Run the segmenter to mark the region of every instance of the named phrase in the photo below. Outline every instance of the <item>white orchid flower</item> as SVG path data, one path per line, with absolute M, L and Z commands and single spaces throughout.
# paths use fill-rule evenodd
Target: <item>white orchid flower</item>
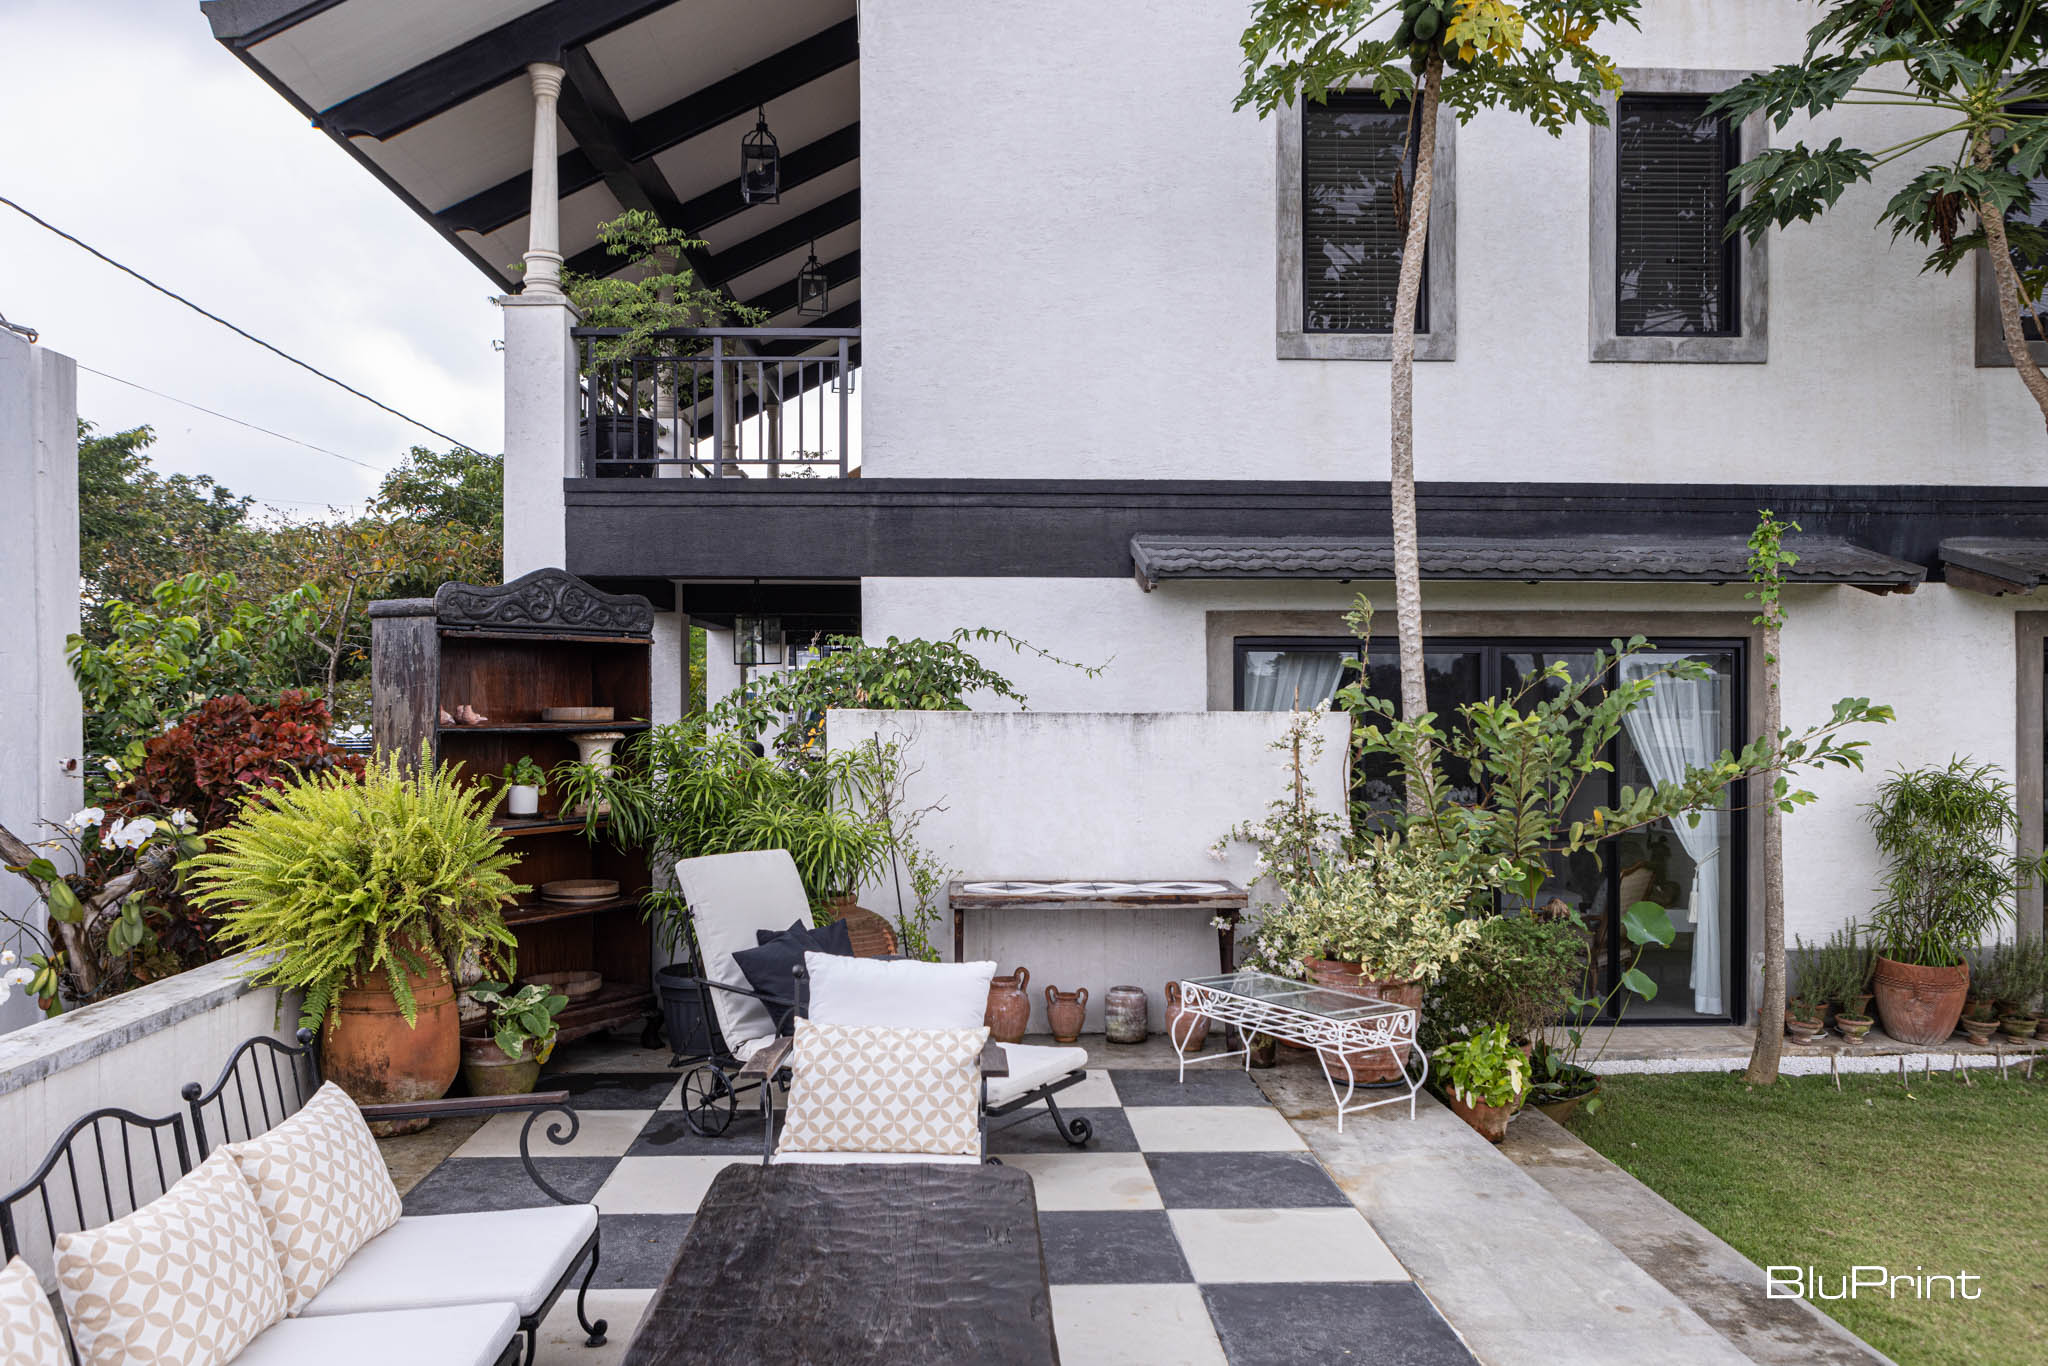
M 103 808 L 95 806 L 81 809 L 65 821 L 66 828 L 76 832 L 98 827 L 105 820 L 105 812 Z
M 17 955 L 12 949 L 7 950 L 0 950 L 0 968 L 11 967 L 17 960 Z
M 109 843 L 131 850 L 138 849 L 156 833 L 158 826 L 153 819 L 143 817 L 117 823 L 108 834 Z
M 18 986 L 25 987 L 34 981 L 37 974 L 33 969 L 24 966 L 10 969 L 0 974 L 0 983 L 9 987 Z
M 102 760 L 102 766 L 109 775 L 118 775 L 124 772 L 124 767 L 121 762 L 111 756 L 105 756 Z
M 196 819 L 189 810 L 179 808 L 170 812 L 168 817 L 172 830 L 181 835 L 193 833 L 197 826 Z

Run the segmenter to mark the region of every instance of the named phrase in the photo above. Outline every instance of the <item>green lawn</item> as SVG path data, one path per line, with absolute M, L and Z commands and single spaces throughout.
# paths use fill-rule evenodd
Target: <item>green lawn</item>
M 1571 1126 L 1584 1140 L 1760 1265 L 1815 1266 L 1831 1288 L 1851 1265 L 1885 1265 L 1895 1273 L 1977 1273 L 1984 1294 L 1977 1301 L 1861 1298 L 1818 1305 L 1902 1366 L 1948 1366 L 1962 1362 L 2037 1366 L 2048 1361 L 2048 1065 L 2031 1082 L 1974 1071 L 1969 1087 L 1940 1072 L 1903 1090 L 1896 1076 L 1844 1076 L 1840 1093 L 1828 1077 L 1787 1078 L 1770 1088 L 1747 1088 L 1736 1073 L 1606 1077 L 1607 1104 L 1597 1117 L 1576 1117 Z

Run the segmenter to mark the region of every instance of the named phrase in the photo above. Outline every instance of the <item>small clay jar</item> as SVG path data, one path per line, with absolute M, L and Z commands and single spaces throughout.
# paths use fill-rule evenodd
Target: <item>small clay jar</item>
M 1142 987 L 1120 984 L 1108 990 L 1105 1000 L 1105 1034 L 1108 1042 L 1118 1044 L 1138 1044 L 1144 1042 L 1148 1034 L 1148 995 Z
M 1044 993 L 1049 1027 L 1056 1043 L 1068 1046 L 1077 1042 L 1082 1026 L 1089 993 L 1085 987 L 1071 992 L 1061 992 L 1056 986 L 1048 985 Z
M 985 1024 L 990 1031 L 990 1040 L 1000 1043 L 1021 1043 L 1028 1028 L 1030 1017 L 1030 1001 L 1025 991 L 1029 980 L 1028 969 L 1020 966 L 1013 974 L 995 976 L 991 979 L 985 1013 Z
M 1177 979 L 1165 983 L 1164 992 L 1167 1003 L 1165 1022 L 1168 1037 L 1184 1052 L 1198 1052 L 1204 1047 L 1209 1027 L 1208 1016 L 1189 1009 L 1183 1004 L 1181 984 Z

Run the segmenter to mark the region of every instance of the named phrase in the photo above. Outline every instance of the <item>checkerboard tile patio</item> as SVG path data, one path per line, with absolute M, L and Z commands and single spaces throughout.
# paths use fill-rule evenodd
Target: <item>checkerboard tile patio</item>
M 1034 1179 L 1060 1355 L 1067 1366 L 1144 1361 L 1154 1366 L 1242 1366 L 1356 1359 L 1361 1351 L 1422 1366 L 1475 1360 L 1290 1126 L 1242 1071 L 1190 1071 L 1184 1086 L 1170 1069 L 1099 1069 L 1065 1096 L 1062 1112 L 1091 1120 L 1096 1136 L 1084 1151 L 1068 1147 L 1040 1111 L 999 1121 L 990 1152 Z M 617 1360 L 666 1272 L 710 1183 L 725 1165 L 760 1161 L 760 1122 L 745 1104 L 724 1136 L 706 1138 L 690 1133 L 678 1108 L 679 1075 L 658 1065 L 632 1071 L 623 1050 L 607 1059 L 613 1070 L 561 1070 L 543 1084 L 571 1090 L 584 1126 L 572 1146 L 536 1160 L 552 1184 L 598 1204 L 604 1244 L 593 1296 L 614 1329 L 607 1348 L 585 1349 L 569 1320 L 544 1330 L 541 1361 L 562 1366 L 604 1366 Z M 408 1214 L 532 1204 L 534 1192 L 516 1158 L 519 1120 L 505 1116 L 486 1124 L 405 1196 Z

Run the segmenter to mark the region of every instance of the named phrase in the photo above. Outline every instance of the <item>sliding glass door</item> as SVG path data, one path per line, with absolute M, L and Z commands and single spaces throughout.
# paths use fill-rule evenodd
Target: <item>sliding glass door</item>
M 1655 1000 L 1630 1002 L 1628 1020 L 1714 1022 L 1740 1018 L 1740 985 L 1731 965 L 1741 962 L 1745 878 L 1742 824 L 1725 808 L 1625 834 L 1561 861 L 1535 899 L 1536 908 L 1561 904 L 1577 910 L 1587 923 L 1603 992 L 1613 986 L 1632 957 L 1619 920 L 1627 907 L 1645 899 L 1666 907 L 1678 936 L 1670 949 L 1650 949 L 1635 964 L 1659 984 Z M 1621 786 L 1652 786 L 1714 759 L 1743 733 L 1740 643 L 1686 641 L 1633 657 L 1622 665 L 1629 678 L 1655 673 L 1677 659 L 1696 660 L 1709 671 L 1703 680 L 1661 679 L 1650 700 L 1632 713 L 1606 756 L 1614 771 L 1590 779 L 1577 793 L 1567 820 L 1587 818 L 1595 807 L 1617 801 Z M 1428 703 L 1447 721 L 1460 703 L 1515 694 L 1533 683 L 1550 690 L 1542 671 L 1560 661 L 1581 676 L 1591 667 L 1595 644 L 1571 640 L 1457 640 L 1431 641 L 1426 651 Z M 1312 638 L 1240 638 L 1236 643 L 1236 702 L 1240 710 L 1311 708 L 1354 679 L 1343 663 L 1357 652 L 1355 642 Z M 1354 798 L 1377 811 L 1393 811 L 1402 803 L 1399 777 L 1385 761 L 1373 761 L 1354 774 Z M 1366 683 L 1375 696 L 1398 697 L 1398 659 L 1392 643 L 1375 641 L 1365 660 Z M 1519 898 L 1503 897 L 1502 910 L 1517 914 L 1529 908 Z M 1456 788 L 1464 778 L 1455 768 L 1448 775 Z

